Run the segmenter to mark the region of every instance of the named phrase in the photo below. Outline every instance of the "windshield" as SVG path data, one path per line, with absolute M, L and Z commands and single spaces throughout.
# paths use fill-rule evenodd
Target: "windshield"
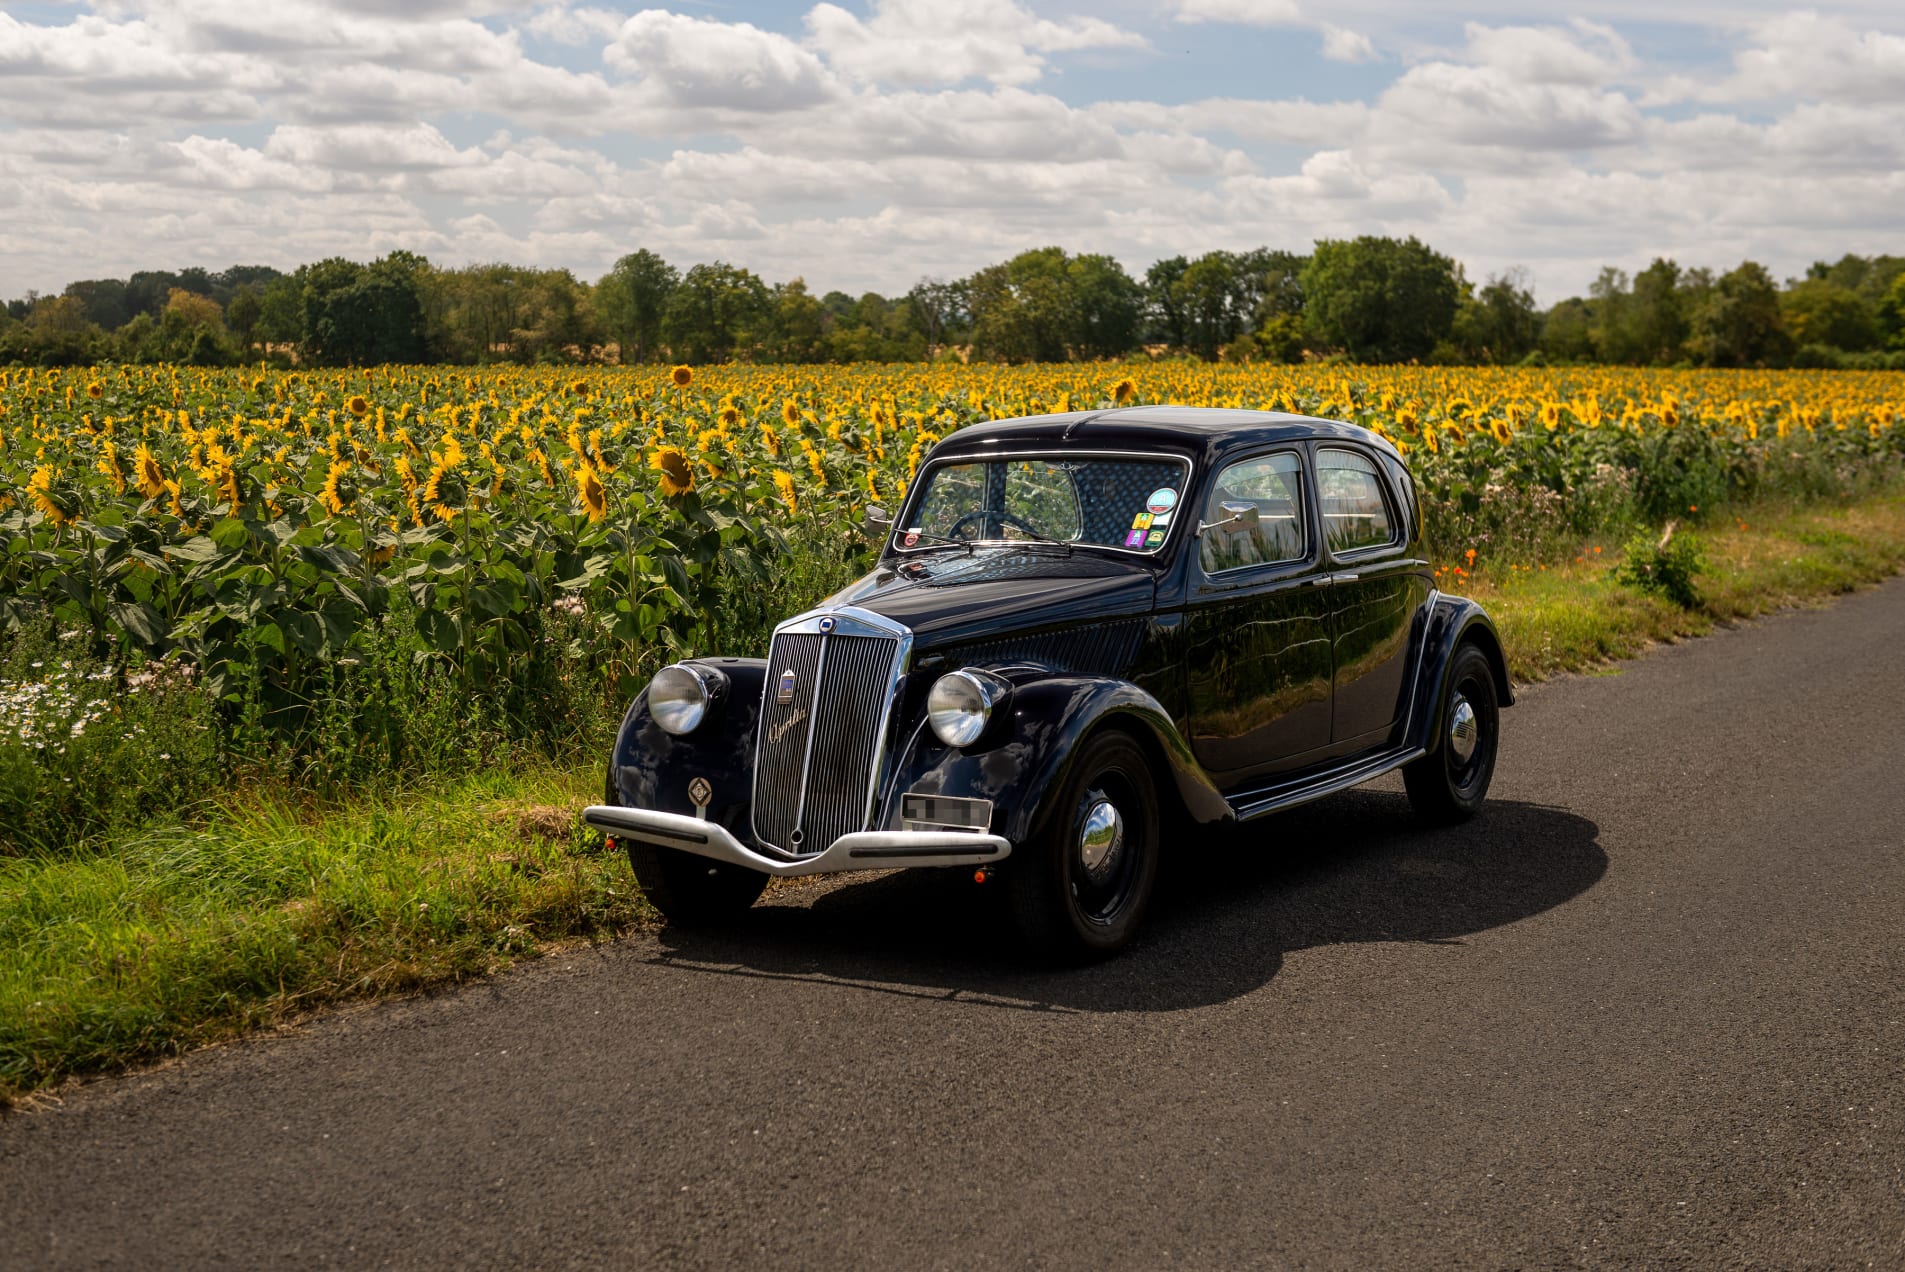
M 1045 541 L 1152 553 L 1162 546 L 1184 490 L 1189 464 L 1175 459 L 1019 457 L 941 463 L 930 468 L 908 524 L 895 528 L 899 548 L 918 550 L 954 543 L 1013 543 Z

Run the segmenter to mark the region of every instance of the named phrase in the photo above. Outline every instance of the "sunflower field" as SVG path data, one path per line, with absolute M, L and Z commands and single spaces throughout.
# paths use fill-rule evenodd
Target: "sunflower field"
M 404 768 L 429 749 L 475 736 L 532 739 L 615 720 L 621 698 L 661 661 L 681 651 L 757 653 L 772 623 L 864 569 L 871 547 L 859 527 L 867 503 L 896 504 L 935 440 L 975 420 L 1153 401 L 1284 410 L 1361 422 L 1397 442 L 1423 489 L 1432 554 L 1453 575 L 1556 558 L 1590 538 L 1701 518 L 1742 499 L 1839 499 L 1895 477 L 1905 456 L 1905 376 L 1895 372 L 1560 370 L 1163 363 L 473 370 L 395 366 L 327 372 L 135 367 L 0 372 L 0 638 L 68 652 L 114 694 L 142 675 L 190 685 L 210 707 L 224 753 L 329 756 L 340 767 Z M 19 721 L 0 721 L 0 748 L 21 733 Z

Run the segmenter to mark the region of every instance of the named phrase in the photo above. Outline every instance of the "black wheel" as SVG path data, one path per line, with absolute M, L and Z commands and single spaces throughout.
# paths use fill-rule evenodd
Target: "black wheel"
M 1436 722 L 1436 750 L 1403 767 L 1405 785 L 1413 807 L 1422 818 L 1436 824 L 1450 824 L 1465 820 L 1479 810 L 1486 796 L 1497 757 L 1499 737 L 1499 707 L 1494 677 L 1489 659 L 1477 645 L 1464 644 L 1455 655 L 1440 719 Z
M 1028 946 L 1039 956 L 1075 962 L 1108 956 L 1128 943 L 1142 920 L 1156 881 L 1159 852 L 1159 820 L 1156 787 L 1144 752 L 1127 734 L 1104 732 L 1086 743 L 1057 797 L 1044 831 L 1017 849 L 1007 864 L 1008 896 L 1015 923 Z
M 646 897 L 670 922 L 687 926 L 713 924 L 735 916 L 749 908 L 764 890 L 769 877 L 757 871 L 681 851 L 629 840 L 627 849 L 633 871 Z

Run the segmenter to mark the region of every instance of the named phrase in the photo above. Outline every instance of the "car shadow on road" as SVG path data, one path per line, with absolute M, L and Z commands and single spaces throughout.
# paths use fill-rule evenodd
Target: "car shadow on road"
M 1458 942 L 1468 936 L 1536 915 L 1579 896 L 1603 877 L 1607 864 L 1594 823 L 1570 811 L 1526 803 L 1492 801 L 1481 816 L 1459 827 L 1426 830 L 1398 792 L 1353 791 L 1226 832 L 1196 831 L 1202 842 L 1167 844 L 1167 867 L 1145 929 L 1132 947 L 1115 959 L 1079 969 L 1031 966 L 1015 945 L 998 906 L 996 885 L 979 886 L 964 870 L 898 872 L 840 886 L 780 892 L 719 933 L 665 927 L 656 962 L 716 974 L 829 980 L 871 991 L 975 1001 L 1005 1008 L 1085 1012 L 1174 1010 L 1225 1002 L 1270 982 L 1290 952 L 1321 946 L 1373 942 Z

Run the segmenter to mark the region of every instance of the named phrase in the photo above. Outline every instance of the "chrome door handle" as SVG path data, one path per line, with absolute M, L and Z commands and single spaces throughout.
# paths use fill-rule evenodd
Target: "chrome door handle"
M 1330 576 L 1332 585 L 1337 584 L 1351 583 L 1359 581 L 1360 575 L 1356 573 L 1343 573 Z

